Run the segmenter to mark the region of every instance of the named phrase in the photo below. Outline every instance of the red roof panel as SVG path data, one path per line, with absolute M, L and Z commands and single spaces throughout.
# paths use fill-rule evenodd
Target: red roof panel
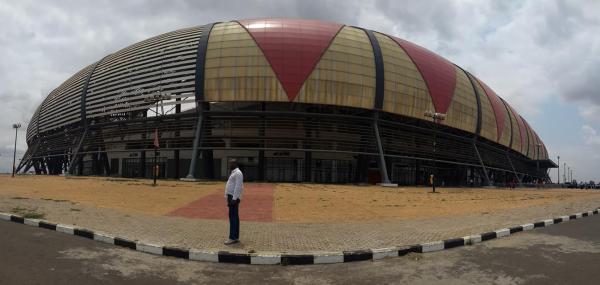
M 299 19 L 255 19 L 253 20 L 242 20 L 238 22 L 246 28 L 263 52 L 283 87 L 290 102 L 295 99 L 303 84 L 315 67 L 335 36 L 344 25 L 336 23 L 323 21 Z
M 408 55 L 415 64 L 424 79 L 430 94 L 436 112 L 442 113 L 446 114 L 454 94 L 456 83 L 456 70 L 452 63 L 438 55 L 418 45 L 396 37 L 391 37 Z
M 496 118 L 497 128 L 497 142 L 501 139 L 504 129 L 505 123 L 505 115 L 506 115 L 503 103 L 496 93 L 488 86 L 483 82 L 477 78 L 476 79 L 483 88 L 485 92 L 491 103 Z
M 526 131 L 525 126 L 523 120 L 519 114 L 514 110 L 510 104 L 506 103 L 506 106 L 508 106 L 515 117 L 518 125 L 521 144 L 521 150 L 519 151 L 523 152 L 526 144 L 524 140 L 526 137 Z

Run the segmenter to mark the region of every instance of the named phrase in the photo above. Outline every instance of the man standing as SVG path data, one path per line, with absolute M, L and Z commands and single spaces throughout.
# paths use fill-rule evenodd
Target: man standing
M 225 192 L 225 196 L 227 200 L 227 205 L 229 209 L 229 219 L 230 229 L 229 240 L 224 245 L 229 245 L 234 244 L 239 242 L 239 217 L 238 213 L 239 205 L 241 201 L 241 197 L 243 190 L 243 174 L 239 168 L 236 159 L 229 160 L 229 168 L 231 171 L 230 175 L 226 184 Z

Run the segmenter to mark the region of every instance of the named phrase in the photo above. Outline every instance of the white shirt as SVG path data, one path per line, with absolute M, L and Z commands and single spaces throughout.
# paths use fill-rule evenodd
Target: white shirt
M 241 198 L 243 190 L 243 175 L 240 169 L 238 168 L 234 168 L 236 169 L 232 170 L 230 175 L 226 184 L 225 192 L 225 196 L 226 198 L 228 194 L 233 196 L 232 200 L 237 200 Z

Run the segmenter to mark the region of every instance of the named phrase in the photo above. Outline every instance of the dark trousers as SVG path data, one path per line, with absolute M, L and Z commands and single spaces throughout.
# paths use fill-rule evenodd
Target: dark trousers
M 239 203 L 235 203 L 232 205 L 231 201 L 233 196 L 229 195 L 228 195 L 227 199 L 228 197 L 229 218 L 230 230 L 229 239 L 234 240 L 238 240 L 239 238 L 239 216 L 238 211 L 239 207 Z

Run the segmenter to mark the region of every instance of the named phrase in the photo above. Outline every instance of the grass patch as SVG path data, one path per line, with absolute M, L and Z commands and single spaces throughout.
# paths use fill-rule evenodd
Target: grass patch
M 63 176 L 67 179 L 73 179 L 77 180 L 78 179 L 82 180 L 86 179 L 90 179 L 90 177 L 85 177 L 70 175 L 66 175 L 68 176 Z
M 19 207 L 15 207 L 10 211 L 12 212 L 23 217 L 23 218 L 34 219 L 43 219 L 45 216 L 45 214 L 36 212 L 36 210 L 32 210 L 24 208 Z
M 107 178 L 104 180 L 114 182 L 131 182 L 131 181 L 135 182 L 139 182 L 139 180 L 137 179 L 120 178 L 119 178 Z
M 25 211 L 27 211 L 27 209 L 19 207 L 15 207 L 11 209 L 11 212 L 18 213 L 16 214 L 21 214 Z
M 46 215 L 42 213 L 32 212 L 28 212 L 23 215 L 24 218 L 31 219 L 43 219 L 45 216 Z
M 60 199 L 43 198 L 42 198 L 42 200 L 48 201 L 61 202 L 68 202 L 68 200 Z
M 21 200 L 26 200 L 30 198 L 22 197 L 16 196 L 18 197 L 13 197 L 10 199 Z

